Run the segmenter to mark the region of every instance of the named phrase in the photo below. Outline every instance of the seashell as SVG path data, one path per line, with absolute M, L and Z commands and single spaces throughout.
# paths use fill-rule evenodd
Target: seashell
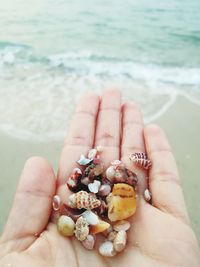
M 82 214 L 84 210 L 80 210 L 78 209 L 72 208 L 64 203 L 63 202 L 60 208 L 60 214 L 62 215 L 66 215 L 70 217 L 71 217 L 74 222 L 77 221 L 77 220 Z
M 111 162 L 111 165 L 116 169 L 123 163 L 119 160 L 115 160 Z
M 103 216 L 104 214 L 105 216 L 106 211 L 107 213 L 108 207 L 105 201 L 103 200 L 101 200 L 101 204 L 96 210 L 98 214 Z
M 87 165 L 92 162 L 92 159 L 89 159 L 87 158 L 83 155 L 81 155 L 79 160 L 76 162 L 80 165 L 84 165 L 83 166 Z
M 89 150 L 88 155 L 88 159 L 89 159 L 93 160 L 95 157 L 97 153 L 97 150 L 93 148 L 94 149 Z
M 136 197 L 135 192 L 132 186 L 122 183 L 114 184 L 111 197 L 108 200 L 108 216 L 109 220 L 113 222 L 116 221 L 126 219 L 133 215 L 135 213 L 136 209 Z
M 98 176 L 102 174 L 104 170 L 104 168 L 102 164 L 97 164 L 98 165 L 95 165 L 94 169 L 93 169 L 95 177 L 96 176 Z
M 97 215 L 91 211 L 89 210 L 88 210 L 84 212 L 83 211 L 82 215 L 86 220 L 87 221 L 89 225 L 97 225 L 99 223 L 99 219 Z
M 127 235 L 126 231 L 122 230 L 118 232 L 117 232 L 116 236 L 113 242 L 114 248 L 117 252 L 120 252 L 125 249 L 127 241 Z
M 95 193 L 95 194 L 98 193 L 99 189 L 101 185 L 101 182 L 97 180 L 94 180 L 94 182 L 89 184 L 88 183 L 88 188 L 90 192 Z
M 52 203 L 53 209 L 54 211 L 58 211 L 60 208 L 61 204 L 61 200 L 59 196 L 57 195 L 56 194 L 53 198 L 53 202 Z
M 67 184 L 67 185 L 70 190 L 70 191 L 74 192 L 78 192 L 76 191 L 80 190 L 81 183 L 80 183 L 82 175 L 80 172 L 76 171 L 72 173 L 68 179 Z
M 95 236 L 91 235 L 88 235 L 85 240 L 82 241 L 82 244 L 86 249 L 91 250 L 94 248 L 95 242 Z
M 132 161 L 141 167 L 145 169 L 149 169 L 151 165 L 152 165 L 150 160 L 148 158 L 146 153 L 134 153 L 129 156 L 131 157 L 129 157 L 131 161 Z
M 126 174 L 125 170 L 117 169 L 115 173 L 114 183 L 125 183 L 128 177 L 127 172 Z
M 60 216 L 57 222 L 57 228 L 61 235 L 66 236 L 73 236 L 74 232 L 75 224 L 73 220 L 68 216 L 63 215 L 61 216 Z
M 151 199 L 151 191 L 150 193 L 149 189 L 145 189 L 144 193 L 144 197 L 147 202 L 149 202 Z
M 116 231 L 111 231 L 113 232 L 110 232 L 107 238 L 107 240 L 112 241 L 114 241 L 115 237 L 116 237 L 117 233 Z
M 105 241 L 105 242 L 101 244 L 99 248 L 99 252 L 102 256 L 111 257 L 115 256 L 116 255 L 116 251 L 114 250 L 114 246 L 112 242 L 110 241 Z
M 91 225 L 90 228 L 90 232 L 91 234 L 95 234 L 103 232 L 110 227 L 110 224 L 102 220 L 99 220 L 99 223 L 96 225 Z
M 76 238 L 80 241 L 82 241 L 86 239 L 89 233 L 89 229 L 88 224 L 86 220 L 86 219 L 81 216 L 81 218 L 80 216 L 76 222 L 75 229 L 75 231 L 74 231 Z
M 85 209 L 90 210 L 99 207 L 101 205 L 101 201 L 94 197 L 95 196 L 91 194 L 86 192 L 87 191 L 80 191 L 75 194 L 70 195 L 69 198 L 69 203 L 70 207 L 72 207 L 80 209 Z
M 104 184 L 100 186 L 98 193 L 99 196 L 105 197 L 109 195 L 111 191 L 111 186 L 108 184 Z
M 97 146 L 96 149 L 98 153 L 102 153 L 103 151 L 103 147 L 101 146 Z
M 79 168 L 74 168 L 72 171 L 73 174 L 79 173 L 77 174 L 82 174 L 82 170 Z
M 129 230 L 131 225 L 129 221 L 124 220 L 120 220 L 122 221 L 119 221 L 113 225 L 113 229 L 117 232 L 121 231 L 122 230 L 126 231 Z
M 115 166 L 111 166 L 107 168 L 106 172 L 106 176 L 108 180 L 112 182 L 114 180 L 116 171 L 114 167 Z

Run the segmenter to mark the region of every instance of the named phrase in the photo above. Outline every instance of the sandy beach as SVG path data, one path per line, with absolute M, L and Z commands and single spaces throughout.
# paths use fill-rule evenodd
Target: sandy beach
M 200 144 L 199 134 L 200 126 L 199 113 L 200 115 L 200 107 L 193 104 L 180 96 L 167 112 L 161 116 L 158 120 L 154 121 L 164 128 L 169 138 L 175 154 L 180 172 L 185 196 L 187 206 L 194 230 L 200 243 L 200 192 L 198 155 Z M 0 233 L 2 231 L 11 206 L 18 180 L 25 161 L 31 156 L 39 155 L 48 159 L 52 164 L 56 172 L 59 156 L 62 145 L 62 141 L 45 143 L 37 142 L 22 141 L 1 133 L 0 134 L 0 144 L 1 150 L 0 167 L 2 175 L 0 182 L 0 215 Z

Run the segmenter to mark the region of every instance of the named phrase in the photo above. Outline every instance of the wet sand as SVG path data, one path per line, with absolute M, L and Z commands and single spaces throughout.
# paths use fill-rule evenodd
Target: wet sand
M 186 100 L 185 98 L 179 97 L 174 105 L 161 117 L 154 122 L 157 123 L 165 130 L 169 138 L 175 154 L 180 172 L 187 206 L 194 230 L 200 243 L 200 188 L 199 165 L 199 156 L 200 140 L 199 136 L 200 128 L 200 107 L 193 104 Z M 11 206 L 14 194 L 21 170 L 27 158 L 31 156 L 39 155 L 48 159 L 52 164 L 55 171 L 57 168 L 60 151 L 62 146 L 62 142 L 44 143 L 32 143 L 14 139 L 0 132 L 0 146 L 1 150 L 0 155 L 0 168 L 1 172 L 0 187 L 0 232 L 2 232 L 9 210 Z

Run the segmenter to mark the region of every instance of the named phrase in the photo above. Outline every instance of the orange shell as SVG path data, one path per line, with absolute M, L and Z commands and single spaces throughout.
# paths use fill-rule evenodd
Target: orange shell
M 99 223 L 96 225 L 91 225 L 90 228 L 90 232 L 91 234 L 95 234 L 103 232 L 110 227 L 110 224 L 102 220 L 99 220 Z
M 112 194 L 110 200 L 108 204 L 108 216 L 109 220 L 113 222 L 116 221 L 126 219 L 133 215 L 135 213 L 136 209 L 136 197 L 134 189 L 129 185 L 122 183 L 118 183 L 120 184 L 115 184 L 113 187 Z

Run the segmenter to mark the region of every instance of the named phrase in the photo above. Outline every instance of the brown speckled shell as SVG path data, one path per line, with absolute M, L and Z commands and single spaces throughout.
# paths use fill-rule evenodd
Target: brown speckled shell
M 76 206 L 78 209 L 82 209 L 83 208 L 89 210 L 95 209 L 96 208 L 100 206 L 101 205 L 101 201 L 94 197 L 93 194 L 88 193 L 85 191 L 78 191 L 80 192 L 76 193 Z

